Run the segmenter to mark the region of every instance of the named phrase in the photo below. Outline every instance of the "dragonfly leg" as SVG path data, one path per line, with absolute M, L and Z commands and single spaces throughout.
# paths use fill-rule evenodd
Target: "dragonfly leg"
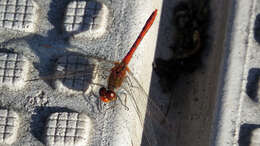
M 93 102 L 98 106 L 95 106 L 95 110 L 99 112 L 103 111 L 102 110 L 102 108 L 100 104 L 100 100 L 98 98 L 100 97 L 94 93 L 92 87 L 91 88 L 91 89 L 89 93 L 90 94 L 86 94 L 85 92 L 82 93 L 82 97 L 83 96 L 85 101 L 88 103 L 93 103 Z M 94 96 L 96 98 L 91 98 Z
M 102 101 L 100 100 L 98 100 L 98 108 L 101 113 L 103 110 Z
M 90 85 L 90 87 L 91 89 L 89 93 L 88 92 L 89 96 L 87 97 L 90 97 L 93 95 L 97 100 L 97 107 L 99 112 L 103 111 L 103 105 L 102 107 L 103 102 L 100 100 L 98 95 L 96 95 L 94 91 L 95 87 L 93 86 L 97 86 L 104 87 L 104 85 L 96 83 L 91 82 Z M 87 93 L 86 94 L 87 90 L 83 92 L 83 95 L 86 101 L 88 102 L 91 100 L 87 99 L 88 98 L 85 96 Z
M 103 111 L 105 112 L 111 109 L 114 109 L 118 104 L 117 105 L 115 101 L 113 105 L 109 107 L 105 110 Z
M 129 109 L 126 105 L 127 101 L 127 94 L 123 92 L 122 94 L 125 95 L 125 102 L 124 104 L 120 96 L 118 96 L 118 98 L 122 106 L 123 105 L 125 108 L 125 110 L 129 111 Z

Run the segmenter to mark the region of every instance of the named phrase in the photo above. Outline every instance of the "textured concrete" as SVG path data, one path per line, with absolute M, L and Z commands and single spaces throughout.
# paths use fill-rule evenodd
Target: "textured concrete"
M 1 109 L 15 111 L 19 116 L 19 126 L 16 137 L 11 140 L 2 139 L 15 146 L 22 145 L 80 145 L 95 145 L 100 146 L 115 145 L 140 145 L 146 109 L 147 96 L 143 89 L 148 91 L 151 78 L 153 54 L 155 50 L 162 0 L 157 0 L 152 2 L 148 0 L 142 1 L 126 1 L 102 0 L 98 1 L 46 0 L 0 0 L 0 34 L 1 70 L 5 73 L 1 74 L 0 107 Z M 129 66 L 136 78 L 130 76 L 117 93 L 124 103 L 127 94 L 127 107 L 123 106 L 120 100 L 107 104 L 101 103 L 97 97 L 100 86 L 106 86 L 110 68 L 114 61 L 120 61 L 131 47 L 149 16 L 157 8 L 159 12 L 153 25 L 138 48 Z M 79 138 L 75 138 L 76 144 L 71 142 L 64 134 L 64 129 L 58 127 L 65 124 L 55 125 L 50 124 L 51 118 L 56 113 L 78 113 L 86 115 L 90 122 L 86 122 L 87 133 L 79 133 Z M 153 127 L 145 133 L 154 145 L 157 141 L 153 134 Z M 69 76 L 75 70 L 84 74 L 77 76 Z M 57 129 L 53 136 L 49 129 L 52 125 Z M 133 103 L 137 101 L 140 105 L 138 110 Z M 141 84 L 143 88 L 135 88 Z M 84 61 L 88 61 L 87 68 Z M 59 116 L 56 120 L 60 121 Z

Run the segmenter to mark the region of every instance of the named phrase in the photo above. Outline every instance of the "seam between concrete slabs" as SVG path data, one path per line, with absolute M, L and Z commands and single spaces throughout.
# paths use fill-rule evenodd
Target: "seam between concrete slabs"
M 233 0 L 230 5 L 235 5 L 229 13 L 228 23 L 229 27 L 227 31 L 226 37 L 231 37 L 226 39 L 225 44 L 224 58 L 224 62 L 222 66 L 223 71 L 222 76 L 222 80 L 220 84 L 220 89 L 218 95 L 217 103 L 217 107 L 215 123 L 216 123 L 215 130 L 215 140 L 212 145 L 216 146 L 229 145 L 234 145 L 235 140 L 234 135 L 236 132 L 236 126 L 239 114 L 236 110 L 239 110 L 238 104 L 240 104 L 241 88 L 243 83 L 242 78 L 244 73 L 244 69 L 246 54 L 246 50 L 243 48 L 247 48 L 247 44 L 243 43 L 248 40 L 248 19 L 248 12 L 250 15 L 250 9 L 252 4 L 245 0 L 237 1 Z M 243 5 L 243 10 L 239 9 Z
M 248 73 L 245 73 L 249 71 L 247 70 L 248 56 L 248 51 L 250 51 L 249 46 L 250 41 L 250 36 L 252 33 L 252 25 L 254 21 L 254 19 L 252 18 L 254 11 L 256 4 L 256 0 L 253 0 L 253 1 L 250 6 L 249 13 L 249 18 L 248 25 L 246 31 L 247 33 L 248 31 L 246 43 L 245 60 L 243 66 L 242 83 L 240 89 L 240 96 L 238 108 L 238 117 L 236 121 L 236 125 L 235 134 L 234 138 L 233 143 L 234 146 L 238 145 L 239 135 L 240 130 L 241 116 L 242 109 L 243 103 L 242 103 L 244 98 L 243 96 L 244 94 L 243 87 L 247 81 L 246 76 L 244 79 L 244 76 Z

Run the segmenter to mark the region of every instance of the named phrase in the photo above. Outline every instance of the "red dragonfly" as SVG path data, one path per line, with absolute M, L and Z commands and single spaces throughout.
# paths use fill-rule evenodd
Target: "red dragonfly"
M 141 41 L 152 25 L 156 17 L 157 13 L 157 8 L 151 15 L 147 21 L 141 32 L 135 42 L 132 46 L 130 50 L 121 62 L 117 62 L 113 63 L 116 65 L 111 69 L 111 72 L 108 79 L 108 83 L 107 88 L 103 87 L 99 89 L 100 99 L 104 102 L 110 102 L 117 99 L 116 92 L 115 94 L 114 90 L 119 88 L 122 84 L 124 80 L 126 77 L 126 72 L 130 72 L 130 71 L 127 65 L 128 65 L 134 53 Z
M 83 56 L 79 57 L 73 54 L 57 61 L 57 69 L 58 73 L 56 75 L 49 77 L 44 77 L 41 79 L 62 79 L 62 84 L 66 84 L 67 88 L 75 89 L 78 88 L 79 84 L 83 84 L 79 90 L 86 92 L 86 88 L 89 89 L 85 84 L 90 83 L 87 86 L 97 85 L 102 87 L 98 91 L 99 95 L 99 99 L 104 103 L 109 103 L 118 99 L 120 99 L 120 93 L 116 91 L 121 88 L 128 93 L 125 95 L 131 95 L 131 100 L 133 104 L 139 118 L 141 125 L 145 125 L 144 131 L 144 135 L 148 141 L 149 145 L 156 145 L 157 141 L 155 136 L 151 130 L 155 127 L 161 131 L 163 135 L 167 135 L 167 130 L 161 126 L 161 120 L 167 120 L 164 115 L 164 114 L 160 109 L 149 97 L 138 81 L 134 76 L 132 72 L 129 70 L 128 65 L 133 55 L 141 41 L 152 25 L 156 17 L 157 13 L 157 8 L 150 16 L 142 30 L 137 39 L 132 46 L 130 50 L 121 62 L 115 62 L 113 67 L 102 66 L 104 64 L 108 64 L 108 61 L 100 59 L 96 59 L 89 57 L 85 61 Z M 104 87 L 105 81 L 106 80 L 102 80 L 94 81 L 93 76 L 99 76 L 99 75 L 104 77 L 101 79 L 106 79 L 107 84 L 107 88 Z M 130 78 L 130 81 L 133 87 L 138 87 L 136 88 L 132 88 L 128 86 L 124 88 L 126 78 Z M 147 110 L 142 107 L 146 107 L 146 103 L 149 105 Z M 148 123 L 144 124 L 144 119 L 147 119 Z M 101 67 L 96 67 L 98 63 Z M 73 67 L 74 64 L 78 67 Z M 148 103 L 144 101 L 147 99 Z M 166 126 L 169 126 L 168 122 Z
M 127 73 L 132 76 L 132 79 L 136 81 L 135 82 L 137 85 L 139 89 L 140 87 L 142 92 L 147 98 L 148 96 L 145 91 L 134 76 L 133 75 L 128 67 L 128 65 L 133 55 L 141 41 L 152 25 L 156 17 L 157 13 L 157 9 L 153 11 L 153 12 L 146 22 L 146 23 L 138 37 L 127 54 L 123 59 L 121 62 L 115 62 L 113 67 L 108 77 L 107 88 L 103 87 L 102 86 L 99 90 L 99 94 L 101 101 L 105 102 L 106 103 L 116 100 L 118 96 L 115 92 L 116 89 L 120 88 L 122 84 L 126 77 L 126 73 Z M 166 120 L 167 126 L 169 126 L 166 119 L 160 109 L 154 103 L 151 99 L 148 99 L 148 104 L 151 105 L 152 109 L 146 111 L 151 115 L 147 116 L 153 118 L 149 120 L 155 120 L 153 119 L 160 120 L 158 119 L 165 120 Z M 145 133 L 144 137 L 145 136 L 149 145 L 156 145 L 157 141 L 156 141 L 154 136 L 150 135 L 151 134 L 149 131 Z M 137 106 L 138 102 L 142 99 L 138 99 L 138 101 L 134 98 L 132 98 L 134 103 L 136 106 L 136 110 L 137 112 L 142 125 L 144 124 L 144 122 L 141 117 L 142 114 L 139 107 Z M 162 129 L 158 121 L 152 123 L 155 123 L 157 127 L 162 131 L 160 132 L 164 132 L 167 130 Z M 146 126 L 145 124 L 145 129 L 143 130 L 150 130 L 149 121 L 148 122 Z M 128 94 L 132 94 L 130 93 L 128 92 Z M 132 97 L 134 97 L 133 94 Z

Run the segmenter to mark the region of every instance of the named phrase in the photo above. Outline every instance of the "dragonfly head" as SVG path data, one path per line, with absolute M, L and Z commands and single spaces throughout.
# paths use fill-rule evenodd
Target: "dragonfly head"
M 116 99 L 116 95 L 114 91 L 104 88 L 106 87 L 101 87 L 103 88 L 100 88 L 99 92 L 100 98 L 103 102 L 110 102 Z

